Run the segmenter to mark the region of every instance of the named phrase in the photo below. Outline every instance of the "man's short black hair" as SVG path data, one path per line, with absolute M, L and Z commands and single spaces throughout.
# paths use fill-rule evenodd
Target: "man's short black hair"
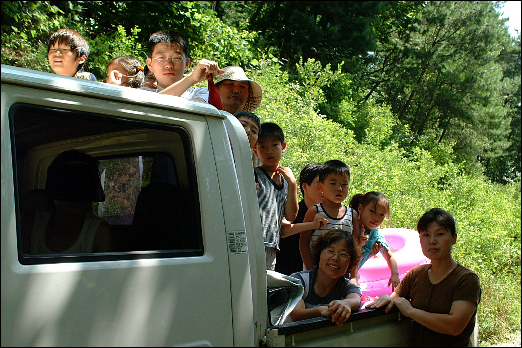
M 319 163 L 309 163 L 301 170 L 299 178 L 299 182 L 302 195 L 304 196 L 303 184 L 306 183 L 307 185 L 311 185 L 313 181 L 319 174 L 322 165 Z
M 189 44 L 187 39 L 181 34 L 177 32 L 173 31 L 166 30 L 162 30 L 152 34 L 149 39 L 148 44 L 148 51 L 149 57 L 152 57 L 155 45 L 159 43 L 173 44 L 177 44 L 181 47 L 186 58 L 190 57 L 189 56 Z

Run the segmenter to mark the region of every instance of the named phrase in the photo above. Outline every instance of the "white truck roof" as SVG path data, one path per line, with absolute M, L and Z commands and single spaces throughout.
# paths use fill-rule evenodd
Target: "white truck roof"
M 126 87 L 122 87 L 97 81 L 92 81 L 23 68 L 6 65 L 1 65 L 1 79 L 2 83 L 31 87 L 72 94 L 76 93 L 87 97 L 91 96 L 99 99 L 103 99 L 135 104 L 158 107 L 175 111 L 180 111 L 222 118 L 226 117 L 224 111 L 220 111 L 210 104 L 202 102 L 189 100 L 185 98 L 168 95 L 160 94 L 153 92 Z

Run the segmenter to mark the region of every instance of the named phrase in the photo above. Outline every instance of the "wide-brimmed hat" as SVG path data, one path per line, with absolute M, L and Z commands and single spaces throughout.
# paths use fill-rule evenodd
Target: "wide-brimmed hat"
M 249 91 L 249 95 L 242 111 L 248 111 L 252 112 L 258 108 L 262 99 L 262 89 L 258 83 L 248 78 L 242 68 L 238 66 L 229 66 L 222 69 L 226 72 L 215 77 L 215 83 L 216 85 L 224 80 L 243 81 L 249 81 L 250 86 Z

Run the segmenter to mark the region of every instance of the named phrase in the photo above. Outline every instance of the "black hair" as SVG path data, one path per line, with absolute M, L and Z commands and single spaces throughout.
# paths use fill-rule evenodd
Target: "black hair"
M 370 192 L 355 194 L 351 199 L 349 205 L 351 208 L 358 212 L 358 209 L 360 204 L 365 207 L 369 204 L 374 203 L 377 205 L 380 201 L 386 206 L 388 214 L 388 218 L 390 210 L 389 207 L 389 200 L 385 195 L 380 192 L 374 191 L 368 191 Z
M 45 190 L 50 199 L 62 201 L 79 201 L 102 202 L 105 198 L 101 185 L 98 168 L 99 162 L 89 155 L 81 151 L 73 149 L 61 153 L 56 157 L 48 168 Z
M 71 29 L 60 29 L 51 35 L 48 42 L 48 53 L 54 44 L 57 43 L 58 45 L 62 44 L 66 44 L 70 45 L 71 49 L 75 54 L 76 60 L 83 55 L 85 55 L 85 61 L 86 61 L 90 53 L 90 49 L 88 44 L 86 40 L 77 32 Z M 78 64 L 77 72 L 82 70 L 85 62 Z
M 348 271 L 358 264 L 360 258 L 360 254 L 359 252 L 352 234 L 339 229 L 332 229 L 322 233 L 311 245 L 312 260 L 315 267 L 319 266 L 320 259 L 320 255 L 323 250 L 338 242 L 338 241 L 345 240 L 347 244 L 348 251 L 350 255 L 350 262 L 347 269 Z
M 417 231 L 420 233 L 426 230 L 429 224 L 433 222 L 437 222 L 441 225 L 454 236 L 457 235 L 456 230 L 455 222 L 453 216 L 446 211 L 440 208 L 433 208 L 423 214 L 419 220 L 417 224 Z
M 138 88 L 142 87 L 145 81 L 145 74 L 144 69 L 141 63 L 137 58 L 129 56 L 119 56 L 110 61 L 107 65 L 107 72 L 110 65 L 114 63 L 121 64 L 125 71 L 125 75 L 133 77 L 128 81 L 129 87 L 134 88 Z
M 278 139 L 276 140 L 280 141 L 282 145 L 285 142 L 283 130 L 282 131 L 281 127 L 274 123 L 270 122 L 266 122 L 261 124 L 260 131 L 258 138 L 258 141 L 262 139 L 271 138 Z
M 311 185 L 316 176 L 318 176 L 321 167 L 321 163 L 309 163 L 301 170 L 299 178 L 299 183 L 302 195 L 304 196 L 303 184 L 306 183 L 307 185 Z
M 350 179 L 350 171 L 348 166 L 343 162 L 339 160 L 331 160 L 324 162 L 323 165 L 322 164 L 319 175 L 319 180 L 320 182 L 324 182 L 324 181 L 328 175 L 333 173 L 338 174 L 348 174 L 348 179 Z
M 181 34 L 177 32 L 173 31 L 166 30 L 162 30 L 152 34 L 149 39 L 148 44 L 148 51 L 149 57 L 152 57 L 155 45 L 159 43 L 173 44 L 177 44 L 181 47 L 186 58 L 190 57 L 189 56 L 189 44 L 187 39 Z
M 242 117 L 240 116 L 246 117 L 254 121 L 258 127 L 259 131 L 261 128 L 261 122 L 258 116 L 253 113 L 254 112 L 245 111 L 241 111 L 234 114 L 233 115 L 237 118 Z

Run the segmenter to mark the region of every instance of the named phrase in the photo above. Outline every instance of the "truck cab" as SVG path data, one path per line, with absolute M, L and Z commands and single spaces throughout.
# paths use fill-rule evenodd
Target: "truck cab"
M 246 134 L 236 118 L 207 104 L 155 93 L 2 65 L 2 240 L 2 345 L 196 345 L 229 346 L 253 345 L 264 335 L 266 327 L 266 273 L 258 260 L 264 260 L 263 240 L 252 231 L 261 231 L 252 167 Z M 100 173 L 106 198 L 104 202 L 93 204 L 93 211 L 110 223 L 114 250 L 104 253 L 35 255 L 23 253 L 21 231 L 23 213 L 42 204 L 48 166 L 59 153 L 71 149 L 78 149 L 100 160 Z M 169 214 L 175 224 L 166 232 L 186 240 L 181 246 L 165 245 L 162 249 L 143 247 L 154 235 L 144 231 L 137 246 L 129 238 L 140 189 L 158 184 L 170 187 L 180 199 L 179 206 L 170 211 L 156 211 L 159 215 L 141 216 L 146 223 Z M 144 204 L 157 206 L 162 199 L 162 188 L 152 193 Z

